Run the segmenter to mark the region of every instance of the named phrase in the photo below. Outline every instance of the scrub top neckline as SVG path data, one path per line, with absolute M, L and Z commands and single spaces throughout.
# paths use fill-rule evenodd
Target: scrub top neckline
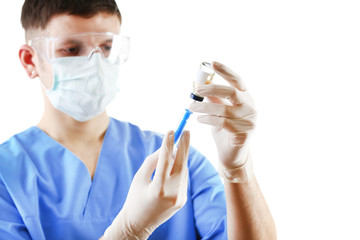
M 105 133 L 100 152 L 98 156 L 98 157 L 94 174 L 93 178 L 91 178 L 91 175 L 89 170 L 83 161 L 74 153 L 69 149 L 59 142 L 54 139 L 45 132 L 40 128 L 37 126 L 33 126 L 34 129 L 36 129 L 44 135 L 54 143 L 60 147 L 64 149 L 72 155 L 74 159 L 76 159 L 83 168 L 85 168 L 86 171 L 88 176 L 88 179 L 90 179 L 91 186 L 93 185 L 97 177 L 98 174 L 99 176 L 99 168 L 101 168 L 101 162 L 103 150 L 105 145 L 107 141 L 106 140 L 109 132 L 111 132 L 110 127 L 112 124 L 112 118 L 109 117 L 109 122 L 107 128 L 106 127 Z

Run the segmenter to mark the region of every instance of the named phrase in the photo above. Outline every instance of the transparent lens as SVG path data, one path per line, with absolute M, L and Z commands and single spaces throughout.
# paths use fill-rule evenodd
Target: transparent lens
M 130 46 L 130 41 L 128 37 L 123 36 L 111 33 L 85 33 L 58 37 L 40 37 L 30 41 L 30 45 L 34 47 L 39 54 L 44 57 L 50 62 L 57 58 L 76 57 L 90 57 L 94 51 L 101 53 L 103 57 L 114 63 L 116 62 L 123 63 L 127 60 Z

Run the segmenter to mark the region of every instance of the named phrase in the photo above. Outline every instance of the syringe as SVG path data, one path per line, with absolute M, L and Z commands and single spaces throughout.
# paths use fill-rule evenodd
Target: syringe
M 193 83 L 193 91 L 190 95 L 190 98 L 196 101 L 202 102 L 204 98 L 204 97 L 199 94 L 196 92 L 196 88 L 202 85 L 207 85 L 212 83 L 212 80 L 215 74 L 215 72 L 212 68 L 211 64 L 207 62 L 202 62 L 200 65 L 197 76 L 196 80 Z M 186 124 L 192 113 L 189 109 L 185 109 L 185 112 L 180 122 L 178 127 L 175 132 L 174 137 L 174 145 L 177 146 L 179 141 L 180 140 L 186 125 Z
M 181 121 L 176 131 L 175 130 L 174 139 L 174 145 L 177 146 L 178 142 L 179 141 L 182 134 L 186 125 L 187 121 L 190 117 L 193 112 L 188 109 L 185 109 L 185 112 Z

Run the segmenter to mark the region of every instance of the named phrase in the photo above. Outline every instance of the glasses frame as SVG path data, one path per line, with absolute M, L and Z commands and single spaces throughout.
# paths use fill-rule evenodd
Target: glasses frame
M 27 45 L 33 48 L 38 54 L 49 62 L 52 63 L 56 57 L 52 56 L 53 57 L 49 56 L 49 50 L 50 52 L 51 50 L 54 54 L 55 49 L 54 48 L 54 44 L 50 45 L 50 43 L 60 39 L 68 37 L 72 37 L 76 38 L 77 37 L 92 36 L 96 37 L 97 36 L 111 36 L 114 38 L 119 38 L 121 42 L 125 42 L 125 48 L 120 47 L 118 55 L 119 55 L 118 58 L 120 58 L 120 51 L 121 49 L 124 53 L 124 58 L 120 60 L 120 64 L 124 63 L 128 58 L 130 45 L 130 38 L 127 36 L 110 32 L 85 32 L 83 33 L 73 34 L 58 36 L 39 36 L 32 39 L 27 42 Z M 48 50 L 41 51 L 34 45 L 38 41 L 42 41 L 46 42 L 44 47 Z M 94 47 L 90 53 L 89 52 L 88 58 L 90 58 L 94 51 L 98 51 L 99 47 Z M 108 58 L 106 57 L 102 54 L 104 58 Z M 44 53 L 44 51 L 48 51 L 48 52 Z

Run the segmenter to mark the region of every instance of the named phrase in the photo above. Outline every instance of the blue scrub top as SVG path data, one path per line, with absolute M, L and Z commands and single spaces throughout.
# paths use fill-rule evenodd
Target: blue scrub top
M 106 133 L 93 180 L 86 166 L 69 150 L 51 138 L 40 129 L 36 127 L 32 127 L 25 131 L 14 136 L 0 146 L 0 239 L 99 239 L 121 209 L 124 203 L 133 178 L 145 158 L 161 146 L 162 136 L 152 132 L 140 130 L 136 125 L 111 119 Z M 190 148 L 188 165 L 189 171 L 188 196 L 186 205 L 166 222 L 156 229 L 149 239 L 177 239 L 181 240 L 204 239 L 226 239 L 226 205 L 223 185 L 216 171 L 208 160 L 198 152 Z

